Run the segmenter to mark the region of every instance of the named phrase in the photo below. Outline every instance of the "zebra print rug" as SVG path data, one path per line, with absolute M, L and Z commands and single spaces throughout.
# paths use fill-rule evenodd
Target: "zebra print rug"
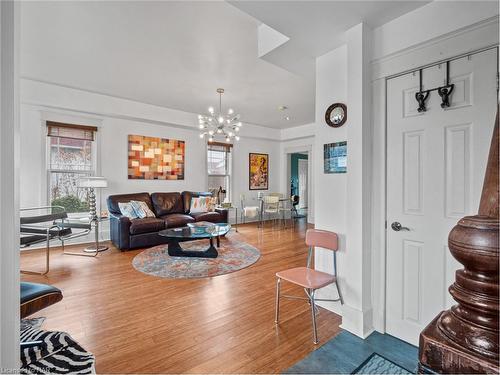
M 42 345 L 35 347 L 26 348 L 21 351 L 21 373 L 26 374 L 95 374 L 95 359 L 92 353 L 86 351 L 65 332 L 50 331 L 46 331 L 33 327 L 28 327 L 21 332 L 21 342 L 38 341 L 43 341 Z

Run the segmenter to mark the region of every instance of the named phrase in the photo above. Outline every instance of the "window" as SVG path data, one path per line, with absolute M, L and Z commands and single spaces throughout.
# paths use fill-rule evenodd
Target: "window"
M 88 126 L 72 125 L 47 121 L 47 136 L 48 188 L 48 200 L 50 205 L 63 206 L 68 213 L 88 212 L 89 208 L 87 202 L 87 194 L 86 190 L 78 188 L 78 179 L 82 177 L 93 175 L 95 170 L 95 163 L 94 156 L 95 152 L 94 139 L 97 128 Z
M 231 201 L 231 185 L 232 157 L 231 151 L 232 145 L 228 144 L 212 142 L 207 145 L 207 151 L 208 188 L 216 197 L 221 187 L 224 192 L 226 193 L 218 197 L 222 199 L 226 198 Z

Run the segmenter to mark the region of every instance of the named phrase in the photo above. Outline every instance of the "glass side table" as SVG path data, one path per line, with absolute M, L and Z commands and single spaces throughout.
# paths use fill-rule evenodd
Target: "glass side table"
M 224 207 L 220 206 L 216 206 L 217 209 L 224 209 L 229 211 L 230 210 L 234 210 L 235 212 L 235 222 L 234 227 L 236 232 L 238 232 L 238 209 L 236 206 Z M 229 220 L 229 215 L 228 217 L 228 222 Z

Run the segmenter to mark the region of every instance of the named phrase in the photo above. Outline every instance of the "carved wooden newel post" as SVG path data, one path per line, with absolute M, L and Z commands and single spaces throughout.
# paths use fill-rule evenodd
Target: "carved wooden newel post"
M 463 217 L 449 234 L 449 247 L 452 254 L 465 268 L 456 272 L 456 280 L 448 290 L 458 304 L 438 315 L 424 330 L 420 336 L 419 353 L 420 371 L 425 373 L 425 368 L 441 373 L 499 373 L 499 164 L 499 119 L 497 113 L 478 215 Z

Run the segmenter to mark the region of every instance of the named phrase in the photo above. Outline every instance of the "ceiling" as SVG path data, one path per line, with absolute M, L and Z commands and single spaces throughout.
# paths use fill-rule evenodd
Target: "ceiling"
M 21 2 L 21 76 L 24 77 L 195 113 L 204 113 L 209 105 L 217 105 L 218 98 L 215 89 L 224 87 L 223 107 L 231 107 L 241 114 L 244 122 L 276 128 L 284 128 L 314 122 L 314 58 L 343 43 L 345 30 L 363 20 L 372 26 L 377 26 L 426 3 L 417 1 L 375 2 L 255 1 L 229 3 L 221 1 L 211 2 L 157 2 L 132 1 L 118 2 Z M 291 39 L 260 59 L 257 52 L 257 28 L 263 22 Z M 285 111 L 278 110 L 283 105 L 289 108 Z

